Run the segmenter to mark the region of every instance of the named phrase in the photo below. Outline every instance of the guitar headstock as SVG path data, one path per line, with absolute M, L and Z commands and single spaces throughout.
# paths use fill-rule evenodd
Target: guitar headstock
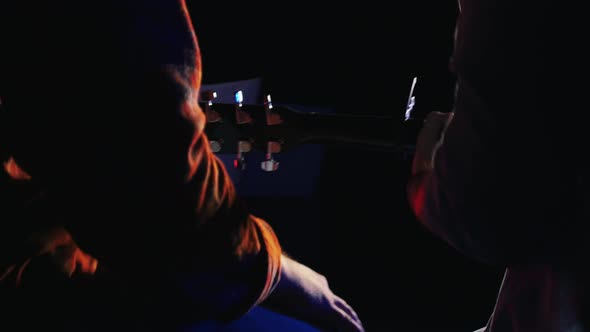
M 244 104 L 243 91 L 235 91 L 233 95 L 233 103 L 216 103 L 217 94 L 213 91 L 202 91 L 199 102 L 206 116 L 205 133 L 209 139 L 211 148 L 214 153 L 235 155 L 234 166 L 241 169 L 245 168 L 245 155 L 253 151 L 265 152 L 266 157 L 260 166 L 264 171 L 274 171 L 278 169 L 278 162 L 273 158 L 276 154 L 284 152 L 304 143 L 314 142 L 318 143 L 334 143 L 367 148 L 372 148 L 401 154 L 403 159 L 414 147 L 403 143 L 415 141 L 416 131 L 423 125 L 423 120 L 412 117 L 412 111 L 415 105 L 414 89 L 418 78 L 414 78 L 411 87 L 405 111 L 403 124 L 399 130 L 395 130 L 399 118 L 392 116 L 382 116 L 354 114 L 332 114 L 320 112 L 302 112 L 283 106 L 273 104 L 270 95 L 266 95 L 261 103 L 256 105 Z
M 270 95 L 266 95 L 261 105 L 247 105 L 243 103 L 243 91 L 234 92 L 234 104 L 214 103 L 218 95 L 213 91 L 202 91 L 199 102 L 206 116 L 207 121 L 205 132 L 209 139 L 211 148 L 214 153 L 227 154 L 235 154 L 234 166 L 241 169 L 245 168 L 245 155 L 256 150 L 264 152 L 267 156 L 260 166 L 265 171 L 277 171 L 279 163 L 273 157 L 279 153 L 284 152 L 306 141 L 307 137 L 304 126 L 300 126 L 300 112 L 284 106 L 275 106 L 272 102 Z

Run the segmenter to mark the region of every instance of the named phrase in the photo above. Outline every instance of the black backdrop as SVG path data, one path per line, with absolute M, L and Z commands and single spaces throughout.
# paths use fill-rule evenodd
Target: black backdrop
M 187 0 L 202 51 L 205 84 L 263 77 L 275 101 L 335 107 L 337 112 L 402 116 L 403 108 L 412 77 L 418 76 L 417 98 L 418 112 L 450 109 L 454 79 L 448 71 L 447 62 L 451 52 L 456 3 L 452 1 L 367 2 L 329 3 L 280 1 L 272 4 L 217 2 L 204 3 Z M 410 213 L 405 196 L 409 162 L 397 160 L 388 154 L 344 148 L 328 148 L 318 189 L 314 197 L 300 198 L 259 197 L 246 199 L 252 210 L 268 220 L 276 229 L 287 251 L 328 277 L 333 288 L 354 306 L 370 331 L 472 331 L 484 325 L 491 312 L 503 271 L 466 259 L 420 227 Z

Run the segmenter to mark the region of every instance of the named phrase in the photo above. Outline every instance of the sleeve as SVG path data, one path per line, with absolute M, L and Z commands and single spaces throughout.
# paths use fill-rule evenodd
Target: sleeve
M 183 20 L 178 20 L 180 28 L 178 41 L 185 35 L 189 46 L 177 53 L 186 57 L 186 50 L 194 50 L 194 57 L 184 58 L 185 65 L 178 67 L 170 64 L 178 64 L 181 58 L 169 58 L 167 54 L 157 52 L 166 48 L 170 50 L 177 45 L 159 45 L 147 54 L 162 56 L 156 63 L 164 63 L 164 82 L 168 81 L 182 92 L 177 95 L 183 97 L 179 115 L 191 126 L 178 126 L 170 142 L 163 145 L 173 151 L 173 146 L 188 146 L 187 151 L 178 150 L 178 156 L 171 156 L 172 166 L 179 156 L 184 158 L 186 182 L 183 190 L 187 208 L 195 212 L 194 218 L 196 239 L 187 239 L 187 243 L 198 243 L 197 247 L 188 251 L 200 269 L 204 269 L 206 275 L 211 271 L 231 271 L 232 277 L 223 284 L 220 293 L 229 296 L 213 296 L 214 301 L 230 301 L 219 306 L 230 308 L 220 316 L 223 318 L 231 318 L 243 314 L 255 305 L 263 302 L 277 284 L 280 276 L 281 247 L 276 235 L 269 223 L 264 220 L 249 213 L 244 204 L 236 194 L 235 188 L 223 164 L 211 151 L 208 139 L 204 133 L 205 117 L 197 102 L 202 70 L 199 48 L 186 5 L 181 2 Z M 154 36 L 161 36 L 163 29 L 154 26 Z M 169 37 L 174 35 L 174 31 L 170 31 Z M 241 298 L 235 294 L 243 294 Z M 153 46 L 148 43 L 146 48 Z M 170 42 L 166 37 L 166 44 Z M 188 129 L 185 133 L 182 128 Z
M 80 25 L 88 36 L 74 44 L 87 50 L 107 50 L 90 59 L 97 60 L 89 66 L 85 56 L 71 59 L 85 64 L 81 83 L 70 85 L 67 97 L 56 88 L 55 95 L 62 103 L 61 109 L 45 116 L 51 135 L 74 131 L 78 141 L 84 140 L 88 149 L 81 152 L 78 144 L 68 137 L 42 150 L 50 136 L 26 138 L 33 143 L 32 149 L 20 148 L 16 159 L 28 172 L 30 164 L 38 167 L 30 172 L 32 178 L 52 178 L 50 198 L 61 203 L 66 215 L 79 217 L 67 218 L 65 225 L 80 246 L 107 264 L 113 262 L 112 269 L 129 267 L 127 271 L 140 267 L 146 276 L 152 273 L 155 264 L 161 272 L 175 269 L 178 276 L 187 271 L 186 288 L 194 291 L 194 299 L 206 293 L 199 301 L 225 301 L 219 305 L 226 308 L 219 316 L 234 317 L 248 310 L 265 299 L 277 283 L 280 275 L 281 246 L 271 226 L 264 220 L 250 214 L 236 195 L 235 188 L 223 165 L 210 150 L 208 140 L 204 133 L 205 117 L 197 102 L 202 72 L 200 50 L 186 5 L 183 0 L 166 1 L 151 0 L 147 1 L 103 2 L 93 12 L 93 17 L 80 16 L 70 20 Z M 83 113 L 79 112 L 79 103 L 90 98 L 94 100 Z M 79 130 L 67 125 L 65 120 L 84 121 Z M 96 111 L 91 118 L 83 118 L 91 109 Z M 199 275 L 209 280 L 199 285 Z M 103 85 L 105 81 L 110 82 L 107 90 Z M 48 69 L 55 65 L 47 61 Z M 62 36 L 66 39 L 76 36 Z
M 198 226 L 196 238 L 187 241 L 187 243 L 198 243 L 198 247 L 190 249 L 195 255 L 189 259 L 197 266 L 198 273 L 188 275 L 182 284 L 188 285 L 188 293 L 197 298 L 206 298 L 209 309 L 215 308 L 220 314 L 213 314 L 221 319 L 232 319 L 238 317 L 264 301 L 275 288 L 280 279 L 282 249 L 273 228 L 263 219 L 249 213 L 242 201 L 236 195 L 234 186 L 222 163 L 208 148 L 207 137 L 202 135 L 200 139 L 205 143 L 194 154 L 199 155 L 198 170 L 194 176 L 198 183 L 195 187 L 197 195 L 193 198 L 196 206 Z M 195 285 L 201 283 L 210 289 L 206 290 Z M 210 278 L 217 279 L 213 284 Z M 209 278 L 206 282 L 202 282 L 204 278 Z

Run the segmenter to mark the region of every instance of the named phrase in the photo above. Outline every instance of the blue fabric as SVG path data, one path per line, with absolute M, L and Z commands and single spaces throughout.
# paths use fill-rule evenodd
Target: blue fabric
M 314 328 L 302 322 L 260 307 L 253 309 L 247 314 L 238 320 L 227 324 L 212 322 L 206 322 L 196 325 L 188 327 L 180 332 L 229 332 L 240 331 L 263 332 L 274 332 L 278 331 L 285 332 L 320 332 L 320 330 Z
M 218 154 L 219 159 L 223 161 L 230 176 L 235 183 L 238 194 L 243 197 L 310 197 L 315 192 L 325 149 L 322 145 L 310 144 L 303 144 L 291 150 L 276 154 L 275 158 L 279 163 L 279 169 L 273 173 L 261 170 L 260 163 L 265 160 L 265 151 L 253 151 L 246 154 L 246 166 L 245 170 L 239 170 L 234 167 L 235 154 Z M 247 80 L 214 84 L 206 84 L 201 87 L 201 91 L 211 90 L 217 92 L 217 97 L 214 102 L 221 103 L 234 103 L 233 93 L 240 89 L 243 93 L 243 104 L 259 104 L 262 99 L 262 79 L 256 78 Z M 286 105 L 298 111 L 305 112 L 332 113 L 333 109 L 313 106 L 293 105 Z M 276 106 L 281 104 L 275 101 Z

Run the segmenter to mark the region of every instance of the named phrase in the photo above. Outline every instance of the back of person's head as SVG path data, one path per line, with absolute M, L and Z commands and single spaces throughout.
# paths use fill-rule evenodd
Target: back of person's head
M 104 43 L 108 40 L 108 25 L 101 31 L 100 20 L 110 20 L 87 8 L 75 6 L 75 1 L 13 1 L 2 5 L 1 39 L 2 47 L 0 93 L 4 101 L 3 120 L 11 153 L 27 168 L 34 172 L 42 170 L 37 165 L 57 165 L 62 160 L 67 160 L 72 153 L 83 155 L 84 147 L 97 132 L 97 127 L 106 113 L 104 100 L 110 98 L 109 87 L 118 81 L 109 75 L 116 71 L 110 62 L 109 53 L 115 50 Z
M 154 66 L 143 65 L 155 52 L 148 44 L 155 38 L 167 38 L 172 54 L 190 57 L 190 41 L 180 40 L 191 33 L 175 32 L 185 24 L 178 8 L 180 1 L 171 1 L 163 8 L 171 8 L 170 12 L 160 11 L 133 7 L 143 2 L 105 0 L 93 5 L 70 0 L 3 3 L 0 7 L 0 40 L 2 52 L 0 62 L 0 94 L 5 104 L 2 121 L 7 130 L 5 142 L 19 164 L 37 179 L 76 182 L 76 178 L 87 175 L 100 181 L 110 175 L 121 177 L 153 167 L 162 159 L 167 159 L 161 153 L 172 149 L 160 149 L 173 134 L 191 136 L 192 125 L 179 122 L 174 103 L 183 92 L 169 80 L 161 79 L 161 73 L 148 71 Z M 157 29 L 170 28 L 172 36 Z M 171 56 L 169 63 L 182 61 Z M 150 42 L 143 43 L 142 38 Z

